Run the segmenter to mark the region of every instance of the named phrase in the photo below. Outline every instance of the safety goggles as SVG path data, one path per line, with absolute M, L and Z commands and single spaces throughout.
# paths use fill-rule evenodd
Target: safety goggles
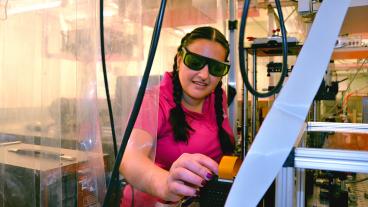
M 225 76 L 228 72 L 230 67 L 230 64 L 226 62 L 223 62 L 206 57 L 200 55 L 195 53 L 190 52 L 187 48 L 183 48 L 183 61 L 186 66 L 193 70 L 198 71 L 202 69 L 205 65 L 208 65 L 209 71 L 210 74 L 214 76 L 219 77 Z

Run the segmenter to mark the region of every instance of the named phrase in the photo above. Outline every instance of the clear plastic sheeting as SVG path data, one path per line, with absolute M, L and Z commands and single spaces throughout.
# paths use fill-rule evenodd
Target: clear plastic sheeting
M 112 156 L 109 152 L 103 153 L 102 148 L 99 111 L 99 103 L 105 100 L 99 100 L 97 96 L 97 82 L 96 71 L 100 69 L 100 53 L 98 28 L 99 24 L 98 1 L 70 1 L 23 0 L 19 1 L 0 1 L 0 8 L 0 75 L 0 186 L 0 207 L 27 206 L 99 206 L 104 199 L 106 188 L 104 160 Z
M 116 132 L 118 141 L 118 145 L 120 145 L 122 136 L 124 134 L 126 126 L 143 74 L 146 65 L 154 24 L 156 20 L 161 1 L 157 0 L 153 1 L 132 1 L 125 0 L 112 3 L 105 3 L 105 32 L 106 54 L 110 83 L 110 89 L 113 105 Z M 135 125 L 136 129 L 148 130 L 153 139 L 144 140 L 131 136 L 127 148 L 134 146 L 136 150 L 141 150 L 148 153 L 150 159 L 155 160 L 156 148 L 156 139 L 159 93 L 157 89 L 160 82 L 163 76 L 164 72 L 171 72 L 174 63 L 174 59 L 182 37 L 187 33 L 197 27 L 205 25 L 210 25 L 215 27 L 224 32 L 226 30 L 225 23 L 226 1 L 209 0 L 195 1 L 168 1 L 166 7 L 164 19 L 159 42 L 152 68 L 144 100 L 140 110 L 140 114 Z M 128 185 L 125 186 L 122 193 L 123 199 L 129 200 L 124 204 L 138 206 L 159 206 L 164 204 L 156 203 L 157 199 L 151 196 L 142 196 L 142 192 L 137 189 L 148 184 L 143 182 L 133 186 L 129 185 L 129 180 L 127 180 Z M 110 133 L 109 125 L 103 125 L 103 132 Z M 132 135 L 138 132 L 133 130 Z M 100 94 L 105 94 L 101 89 Z M 134 204 L 130 203 L 134 199 Z
M 99 1 L 30 0 L 0 1 L 0 197 L 0 207 L 29 206 L 100 206 L 105 196 L 106 186 L 114 161 L 114 153 L 110 123 L 102 73 L 99 38 Z M 127 124 L 146 65 L 154 24 L 160 4 L 159 0 L 151 1 L 105 0 L 104 5 L 105 46 L 110 95 L 112 103 L 117 141 L 119 147 Z M 170 1 L 167 5 L 160 41 L 150 76 L 147 93 L 151 99 L 151 104 L 143 104 L 141 111 L 150 111 L 149 119 L 135 123 L 137 127 L 148 123 L 153 131 L 157 131 L 158 90 L 152 90 L 159 84 L 164 71 L 171 71 L 175 55 L 181 39 L 186 33 L 199 26 L 208 25 L 213 26 L 224 32 L 226 28 L 225 19 L 226 2 L 217 0 Z M 142 147 L 150 148 L 150 159 L 155 160 L 156 137 L 148 143 L 142 143 Z
M 160 1 L 132 1 L 124 0 L 118 1 L 105 2 L 104 20 L 105 54 L 108 73 L 110 97 L 111 97 L 117 143 L 119 150 L 128 122 L 143 76 L 147 61 L 153 29 Z M 155 63 L 156 67 L 152 67 L 144 100 L 150 99 L 144 102 L 141 107 L 140 112 L 145 114 L 144 119 L 138 118 L 134 127 L 143 128 L 149 128 L 153 134 L 150 140 L 142 140 L 130 138 L 129 142 L 139 146 L 135 149 L 149 151 L 149 157 L 153 160 L 155 159 L 158 101 L 159 89 L 157 91 L 163 69 L 162 62 Z M 113 154 L 113 145 L 111 137 L 111 126 L 107 116 L 103 115 L 102 130 L 102 141 L 108 144 L 104 145 L 105 150 Z M 120 191 L 112 193 L 125 197 L 124 190 L 129 188 L 125 184 Z M 105 92 L 103 87 L 99 87 L 98 93 L 100 98 L 105 99 Z M 102 71 L 101 69 L 98 76 L 99 78 L 99 86 L 103 86 Z M 158 61 L 162 51 L 157 50 L 154 62 Z M 109 172 L 112 168 L 114 159 L 109 159 Z M 149 19 L 154 21 L 149 23 L 144 20 L 146 14 L 149 14 Z M 113 203 L 119 203 L 121 198 L 112 197 Z M 106 110 L 100 114 L 107 114 Z M 105 110 L 108 106 L 105 104 Z M 126 183 L 123 177 L 124 183 Z

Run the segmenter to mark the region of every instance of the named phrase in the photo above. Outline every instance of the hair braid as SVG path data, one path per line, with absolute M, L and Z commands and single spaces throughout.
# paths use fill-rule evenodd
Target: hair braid
M 174 63 L 173 77 L 172 81 L 173 85 L 173 95 L 176 106 L 170 110 L 170 115 L 169 119 L 170 123 L 171 124 L 173 129 L 174 135 L 176 141 L 182 141 L 187 142 L 188 140 L 189 134 L 189 130 L 193 130 L 190 126 L 186 121 L 185 116 L 185 114 L 181 106 L 181 102 L 183 91 L 180 82 L 177 69 L 177 56 L 175 56 Z
M 215 90 L 215 105 L 216 117 L 218 128 L 219 139 L 223 153 L 228 154 L 228 153 L 232 153 L 234 149 L 234 145 L 231 143 L 229 134 L 226 132 L 222 126 L 223 120 L 224 120 L 223 115 L 223 104 L 222 106 L 223 99 L 222 97 L 223 91 L 221 87 L 222 85 L 222 81 L 220 81 Z

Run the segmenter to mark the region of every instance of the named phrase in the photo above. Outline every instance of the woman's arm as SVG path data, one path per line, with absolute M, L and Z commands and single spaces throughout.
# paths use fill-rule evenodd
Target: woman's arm
M 171 201 L 177 201 L 186 196 L 197 196 L 199 188 L 203 186 L 207 180 L 211 179 L 213 173 L 217 174 L 218 164 L 210 158 L 201 154 L 182 154 L 172 165 L 169 171 L 167 171 L 154 164 L 152 157 L 155 144 L 154 139 L 150 134 L 143 130 L 138 129 L 134 129 L 128 144 L 120 167 L 120 171 L 130 184 L 144 192 L 148 193 L 164 200 Z

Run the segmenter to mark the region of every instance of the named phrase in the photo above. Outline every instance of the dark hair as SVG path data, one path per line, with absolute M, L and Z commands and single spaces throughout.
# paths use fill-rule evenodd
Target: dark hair
M 174 59 L 173 72 L 173 91 L 174 101 L 177 105 L 171 109 L 169 121 L 173 129 L 175 141 L 179 141 L 188 142 L 189 135 L 189 131 L 194 131 L 186 121 L 184 112 L 181 106 L 181 103 L 183 92 L 178 75 L 177 56 L 182 53 L 182 48 L 188 46 L 194 41 L 198 39 L 205 39 L 217 42 L 221 44 L 226 51 L 226 59 L 229 53 L 229 46 L 228 42 L 225 37 L 221 32 L 216 29 L 212 27 L 200 27 L 195 29 L 191 32 L 185 35 L 182 39 L 176 55 Z M 220 81 L 215 90 L 215 105 L 216 117 L 218 128 L 218 132 L 222 151 L 227 154 L 233 152 L 234 146 L 230 140 L 229 134 L 223 129 L 222 124 L 224 119 L 223 116 L 223 107 L 222 102 L 223 100 L 222 95 L 223 91 L 221 87 L 222 82 Z

